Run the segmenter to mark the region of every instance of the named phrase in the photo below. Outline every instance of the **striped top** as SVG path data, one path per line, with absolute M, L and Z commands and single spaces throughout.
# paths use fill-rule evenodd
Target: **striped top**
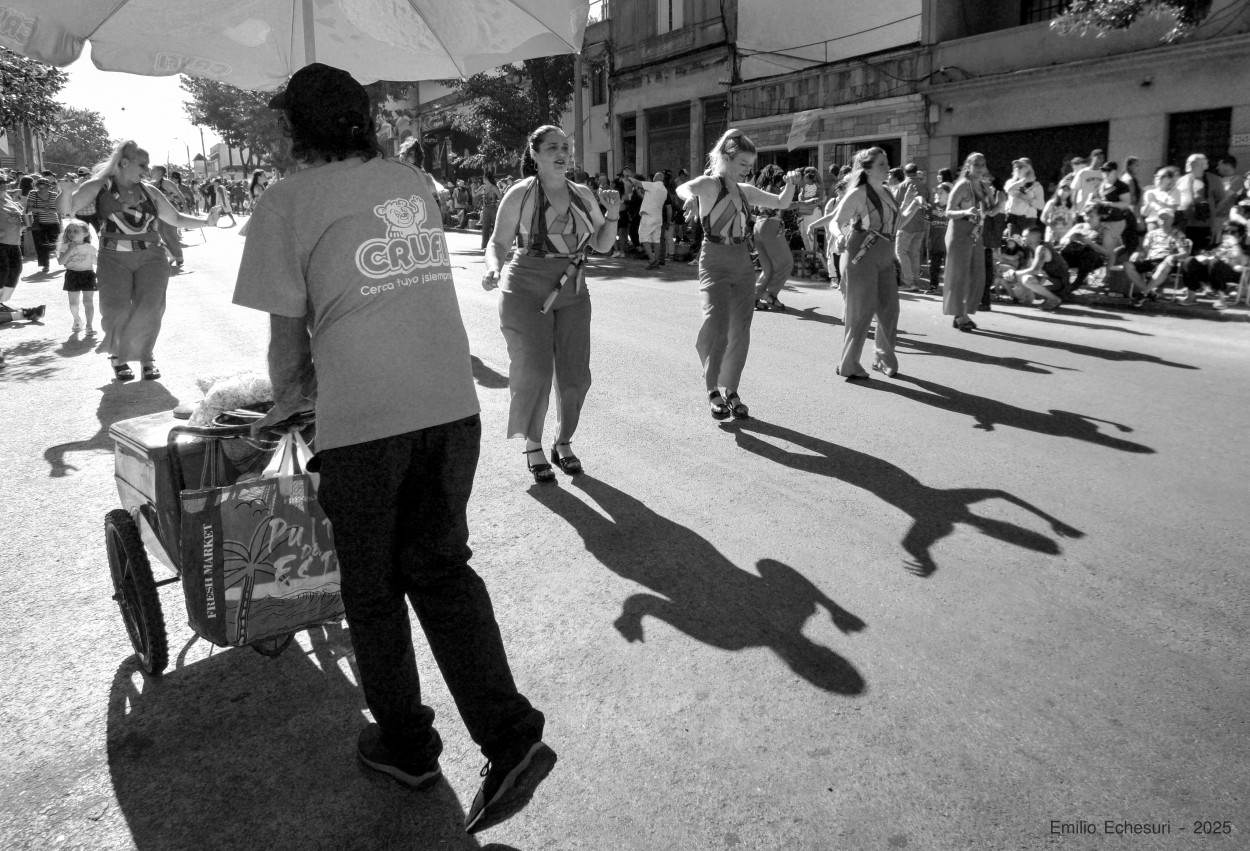
M 594 234 L 593 220 L 590 212 L 573 183 L 567 181 L 570 200 L 569 208 L 562 214 L 558 214 L 547 198 L 537 177 L 533 177 L 523 196 L 519 218 L 517 246 L 531 256 L 573 256 L 585 250 Z
M 744 238 L 748 229 L 746 204 L 740 188 L 734 183 L 736 199 L 731 196 L 723 177 L 719 179 L 719 192 L 716 200 L 707 214 L 701 217 L 702 226 L 705 233 L 718 238 Z
M 60 221 L 56 206 L 59 192 L 51 192 L 47 198 L 41 198 L 37 190 L 27 194 L 25 211 L 33 216 L 35 223 L 43 225 L 56 224 Z
M 151 243 L 160 243 L 160 236 L 156 231 L 157 207 L 142 184 L 137 184 L 144 199 L 138 204 L 130 207 L 125 204 L 114 179 L 109 178 L 96 197 L 96 206 L 102 221 L 100 233 L 102 249 L 125 252 L 137 250 L 134 243 Z

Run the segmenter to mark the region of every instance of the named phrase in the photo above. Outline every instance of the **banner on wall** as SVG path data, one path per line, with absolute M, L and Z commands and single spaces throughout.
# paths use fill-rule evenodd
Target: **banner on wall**
M 791 151 L 798 147 L 813 143 L 817 140 L 819 130 L 821 109 L 814 109 L 796 113 L 792 118 L 792 124 L 787 140 L 787 150 Z

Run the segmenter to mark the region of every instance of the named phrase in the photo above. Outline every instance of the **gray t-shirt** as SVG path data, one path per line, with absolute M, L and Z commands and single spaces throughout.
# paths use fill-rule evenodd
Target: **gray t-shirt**
M 314 316 L 311 347 L 319 387 L 316 405 L 318 451 L 384 438 L 465 418 L 480 411 L 472 378 L 468 340 L 459 309 L 439 214 L 423 174 L 410 166 L 378 158 L 365 161 L 356 158 L 311 167 L 269 186 L 252 214 L 234 295 L 233 303 L 286 317 Z

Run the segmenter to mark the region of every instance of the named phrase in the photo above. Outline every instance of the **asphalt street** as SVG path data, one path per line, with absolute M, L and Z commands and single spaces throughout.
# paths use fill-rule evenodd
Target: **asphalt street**
M 561 759 L 527 811 L 475 839 L 459 829 L 483 766 L 417 630 L 418 659 L 445 744 L 445 783 L 418 794 L 358 766 L 353 749 L 365 716 L 345 625 L 305 632 L 281 657 L 213 648 L 191 634 L 178 585 L 161 589 L 172 663 L 159 681 L 139 674 L 112 592 L 103 539 L 103 515 L 118 506 L 109 425 L 199 399 L 195 378 L 264 368 L 267 318 L 229 303 L 243 239 L 223 228 L 187 250 L 187 272 L 173 278 L 159 356 L 163 380 L 118 384 L 92 342 L 72 333 L 59 277 L 21 282 L 13 303 L 49 305 L 44 321 L 0 326 L 0 457 L 2 461 L 0 847 L 110 849 L 666 849 L 1245 848 L 1250 827 L 1250 663 L 1246 423 L 1250 325 L 1079 305 L 1053 313 L 997 306 L 971 335 L 954 331 L 935 297 L 904 295 L 899 378 L 847 384 L 833 375 L 841 340 L 841 296 L 823 284 L 796 278 L 783 296 L 788 312 L 757 314 L 742 393 L 753 419 L 722 425 L 709 418 L 693 344 L 700 320 L 696 274 L 683 263 L 645 274 L 641 262 L 598 259 L 592 269 L 594 382 L 575 444 L 588 475 L 540 488 L 526 474 L 519 443 L 504 440 L 507 360 L 493 294 L 482 291 L 477 234 L 448 236 L 483 411 L 484 439 L 470 515 L 475 566 L 489 585 L 519 686 L 547 716 L 547 739 Z

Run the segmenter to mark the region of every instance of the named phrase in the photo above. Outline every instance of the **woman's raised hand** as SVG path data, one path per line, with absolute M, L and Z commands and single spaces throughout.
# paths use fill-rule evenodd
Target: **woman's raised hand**
M 620 193 L 613 189 L 605 189 L 600 191 L 599 196 L 599 201 L 605 208 L 605 213 L 610 213 L 619 209 L 621 202 Z
M 803 180 L 803 171 L 796 169 L 789 172 L 785 175 L 785 181 L 797 187 L 801 185 Z

